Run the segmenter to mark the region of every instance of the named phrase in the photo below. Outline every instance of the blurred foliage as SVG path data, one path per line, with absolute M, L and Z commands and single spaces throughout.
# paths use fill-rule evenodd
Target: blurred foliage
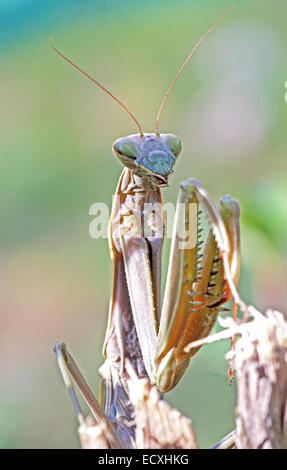
M 94 390 L 100 389 L 97 369 L 103 360 L 101 350 L 106 325 L 111 272 L 107 240 L 94 240 L 89 237 L 89 206 L 100 200 L 109 206 L 122 168 L 111 152 L 111 144 L 117 137 L 136 132 L 132 120 L 109 97 L 60 59 L 49 47 L 48 39 L 52 36 L 57 47 L 92 74 L 130 107 L 146 131 L 154 130 L 156 112 L 167 87 L 194 44 L 229 5 L 223 0 L 94 1 L 57 0 L 2 0 L 0 7 L 0 66 L 1 134 L 0 149 L 2 170 L 0 176 L 1 320 L 0 446 L 4 448 L 77 447 L 76 421 L 58 372 L 52 347 L 57 340 L 65 340 Z M 242 273 L 240 288 L 245 300 L 265 309 L 268 305 L 286 311 L 286 200 L 286 118 L 287 104 L 284 100 L 286 73 L 286 1 L 278 0 L 275 7 L 269 0 L 242 0 L 208 38 L 176 84 L 163 112 L 160 125 L 161 130 L 178 134 L 184 142 L 184 151 L 168 189 L 164 193 L 165 201 L 175 201 L 180 181 L 190 175 L 199 178 L 214 198 L 229 192 L 240 201 L 242 217 Z M 224 358 L 229 343 L 219 343 L 203 348 L 192 361 L 191 367 L 178 387 L 167 395 L 167 399 L 193 420 L 201 447 L 210 446 L 234 427 L 235 384 L 228 386 L 227 363 Z M 169 245 L 167 241 L 165 249 L 165 268 Z

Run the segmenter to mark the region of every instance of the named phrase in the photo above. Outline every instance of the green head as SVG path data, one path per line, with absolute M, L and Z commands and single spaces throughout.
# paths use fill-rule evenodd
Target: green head
M 159 129 L 159 119 L 166 100 L 182 72 L 201 43 L 214 28 L 226 15 L 233 6 L 232 4 L 222 16 L 202 37 L 194 47 L 172 82 L 164 97 L 159 109 L 156 120 L 155 133 L 153 134 L 143 133 L 140 125 L 135 117 L 124 104 L 95 79 L 65 56 L 56 48 L 50 39 L 51 47 L 65 60 L 91 80 L 117 102 L 131 117 L 139 129 L 140 133 L 121 138 L 116 140 L 113 145 L 113 150 L 115 154 L 122 162 L 125 166 L 133 171 L 135 175 L 145 178 L 155 184 L 163 186 L 167 184 L 168 179 L 173 170 L 177 158 L 181 150 L 182 145 L 180 139 L 172 134 L 160 134 Z
M 148 179 L 158 185 L 166 185 L 182 147 L 181 140 L 173 134 L 145 134 L 136 134 L 117 139 L 114 143 L 112 148 L 115 154 L 125 166 L 133 171 L 137 175 Z

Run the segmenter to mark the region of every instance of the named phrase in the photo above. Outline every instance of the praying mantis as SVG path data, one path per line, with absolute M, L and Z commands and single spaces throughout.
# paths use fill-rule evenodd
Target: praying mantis
M 125 105 L 93 78 L 61 53 L 51 42 L 52 47 L 63 58 L 94 82 L 123 107 L 138 127 L 139 133 L 115 140 L 112 151 L 124 166 L 115 194 L 108 231 L 110 252 L 113 266 L 113 281 L 108 323 L 103 351 L 106 359 L 100 370 L 102 385 L 100 406 L 90 391 L 63 343 L 57 343 L 56 350 L 60 367 L 77 409 L 79 409 L 68 375 L 68 370 L 76 381 L 97 417 L 106 421 L 110 433 L 108 438 L 114 447 L 131 446 L 134 429 L 132 425 L 126 426 L 127 422 L 132 422 L 132 407 L 129 400 L 126 382 L 127 378 L 126 361 L 130 363 L 138 377 L 147 376 L 162 394 L 175 387 L 185 372 L 191 358 L 199 348 L 187 349 L 189 344 L 208 335 L 212 329 L 221 306 L 232 297 L 237 305 L 243 307 L 237 291 L 240 272 L 240 249 L 239 204 L 230 196 L 221 197 L 219 210 L 199 180 L 191 177 L 181 183 L 178 197 L 165 290 L 161 301 L 162 248 L 164 239 L 165 223 L 161 191 L 167 186 L 182 148 L 181 140 L 173 134 L 164 134 L 159 132 L 159 119 L 165 102 L 177 79 L 203 40 L 226 15 L 231 7 L 223 15 L 204 35 L 192 50 L 167 91 L 159 110 L 154 133 L 144 133 L 138 121 Z M 200 208 L 204 211 L 210 223 L 210 230 L 202 250 L 200 247 Z M 182 244 L 182 235 L 193 243 Z M 193 210 L 193 217 L 189 216 L 190 206 Z

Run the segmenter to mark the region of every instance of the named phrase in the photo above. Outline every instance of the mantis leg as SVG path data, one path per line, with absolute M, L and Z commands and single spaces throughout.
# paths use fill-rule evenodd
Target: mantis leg
M 136 238 L 132 236 L 125 236 L 121 238 L 121 247 L 123 252 L 126 275 L 134 321 L 140 346 L 142 353 L 146 370 L 151 382 L 153 383 L 155 374 L 154 365 L 154 360 L 156 352 L 156 346 L 157 338 L 156 333 L 157 329 L 156 314 L 156 308 L 153 295 L 152 274 L 149 258 L 149 249 L 146 241 L 143 237 Z
M 233 431 L 224 437 L 214 445 L 210 448 L 215 449 L 232 449 L 235 445 L 235 431 Z
M 120 178 L 113 204 L 113 208 L 108 231 L 110 251 L 113 267 L 113 282 L 108 321 L 104 349 L 105 362 L 99 371 L 102 379 L 101 396 L 101 403 L 108 417 L 115 427 L 126 447 L 132 447 L 132 441 L 134 437 L 133 414 L 133 407 L 130 401 L 127 385 L 126 361 L 129 361 L 138 377 L 147 376 L 147 370 L 154 381 L 154 358 L 156 343 L 155 328 L 153 324 L 154 302 L 152 277 L 150 266 L 148 245 L 141 235 L 140 225 L 137 216 L 141 212 L 142 198 L 141 193 L 134 193 L 131 189 L 134 185 L 131 173 L 125 170 Z M 153 341 L 149 351 L 148 342 L 144 341 L 144 333 Z M 142 319 L 144 325 L 138 325 Z M 145 354 L 143 358 L 142 347 Z M 141 289 L 138 288 L 140 282 Z
M 135 358 L 137 363 L 135 370 L 143 370 L 139 365 L 141 357 L 143 360 L 145 372 L 153 384 L 155 380 L 155 371 L 154 360 L 156 352 L 160 298 L 161 251 L 163 228 L 163 216 L 160 190 L 156 187 L 144 185 L 141 179 L 136 177 L 132 172 L 126 169 L 123 172 L 118 185 L 114 201 L 109 227 L 109 237 L 110 249 L 114 268 L 113 289 L 110 306 L 110 312 L 105 345 L 106 356 L 121 364 L 122 368 L 119 375 L 124 376 L 124 364 L 126 357 L 135 366 Z M 148 208 L 153 209 L 153 205 L 159 206 L 161 210 L 153 211 Z
M 198 349 L 193 349 L 190 354 L 184 351 L 185 346 L 192 341 L 207 336 L 210 332 L 215 322 L 220 306 L 231 297 L 231 288 L 235 288 L 239 280 L 240 258 L 239 213 L 238 203 L 229 196 L 222 197 L 219 211 L 208 194 L 196 179 L 190 178 L 182 183 L 179 194 L 171 250 L 157 347 L 156 364 L 157 369 L 156 378 L 158 388 L 163 392 L 167 391 L 176 385 L 188 366 L 190 358 Z M 203 208 L 210 223 L 210 231 L 201 255 L 200 246 L 199 205 Z M 181 235 L 184 228 L 187 240 L 183 243 Z M 190 218 L 190 208 L 193 214 Z
M 54 351 L 56 352 L 59 366 L 61 372 L 66 386 L 72 399 L 72 401 L 76 411 L 78 419 L 80 425 L 84 423 L 84 416 L 82 411 L 73 386 L 72 379 L 75 381 L 81 391 L 97 422 L 102 422 L 104 425 L 106 438 L 110 443 L 113 448 L 118 449 L 124 448 L 123 444 L 113 425 L 110 421 L 100 405 L 86 381 L 77 366 L 77 365 L 67 349 L 65 343 L 60 342 L 55 345 Z

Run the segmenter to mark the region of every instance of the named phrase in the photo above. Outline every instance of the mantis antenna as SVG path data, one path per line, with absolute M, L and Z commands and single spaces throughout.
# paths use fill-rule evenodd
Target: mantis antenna
M 165 103 L 167 98 L 171 91 L 175 83 L 180 75 L 199 46 L 204 40 L 207 36 L 215 27 L 215 26 L 219 24 L 228 13 L 235 5 L 235 3 L 228 8 L 225 12 L 211 28 L 205 33 L 192 50 L 184 63 L 178 72 L 165 95 L 159 109 L 156 121 L 156 135 L 159 136 L 159 132 L 158 125 L 160 116 Z
M 129 114 L 136 124 L 140 132 L 141 137 L 143 137 L 143 134 L 142 129 L 139 123 L 132 113 L 131 113 L 125 105 L 110 92 L 102 85 L 98 82 L 86 72 L 61 53 L 54 45 L 52 39 L 50 39 L 50 44 L 57 54 L 59 55 L 74 67 L 78 70 L 95 83 L 110 96 Z

